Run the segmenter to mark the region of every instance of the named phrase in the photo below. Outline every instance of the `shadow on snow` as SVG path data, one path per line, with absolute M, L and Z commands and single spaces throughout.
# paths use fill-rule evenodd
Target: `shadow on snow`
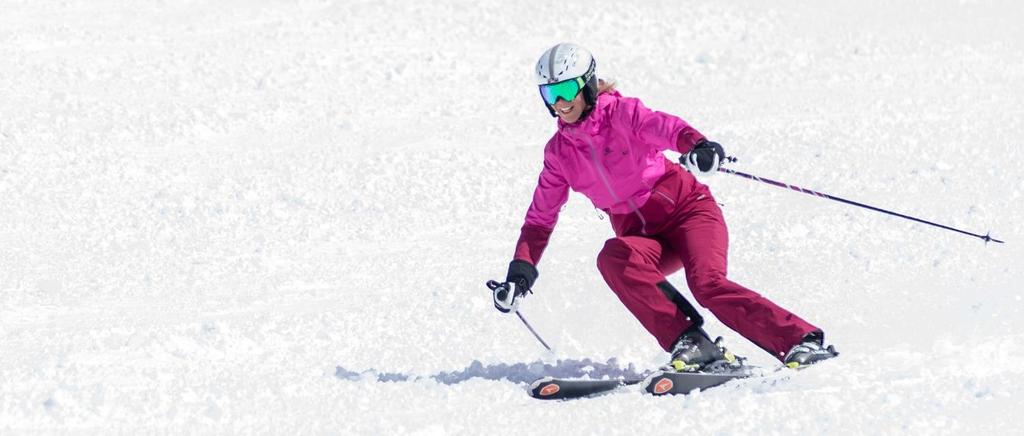
M 350 371 L 341 366 L 336 367 L 335 377 L 344 380 L 362 380 L 368 378 L 383 382 L 392 382 L 429 379 L 448 385 L 459 383 L 474 378 L 493 380 L 506 380 L 516 383 L 530 383 L 542 377 L 572 378 L 589 377 L 593 379 L 612 378 L 639 378 L 643 376 L 632 364 L 623 369 L 614 358 L 604 363 L 595 362 L 588 359 L 578 360 L 572 359 L 560 360 L 553 364 L 540 362 L 508 364 L 504 363 L 485 365 L 478 361 L 474 361 L 465 369 L 426 376 L 411 374 L 379 372 L 372 369 L 361 372 Z

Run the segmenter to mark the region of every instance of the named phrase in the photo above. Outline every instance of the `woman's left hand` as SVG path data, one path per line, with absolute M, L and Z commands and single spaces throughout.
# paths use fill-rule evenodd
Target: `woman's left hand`
M 698 173 L 704 175 L 708 175 L 717 172 L 721 162 L 725 160 L 725 155 L 723 147 L 718 143 L 704 140 L 695 145 L 693 149 L 680 157 L 680 162 L 692 173 Z

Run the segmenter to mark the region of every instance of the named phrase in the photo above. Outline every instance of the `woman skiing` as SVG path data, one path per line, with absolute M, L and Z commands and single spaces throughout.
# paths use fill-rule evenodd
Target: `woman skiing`
M 505 279 L 511 292 L 494 294 L 495 308 L 508 313 L 517 305 L 516 299 L 530 290 L 538 276 L 537 266 L 571 188 L 587 196 L 597 208 L 609 214 L 615 237 L 607 241 L 597 257 L 597 265 L 606 283 L 636 318 L 671 356 L 668 368 L 678 371 L 699 371 L 714 363 L 735 361 L 734 357 L 704 332 L 701 317 L 694 308 L 665 278 L 682 267 L 690 290 L 699 304 L 712 312 L 720 321 L 791 367 L 808 365 L 838 355 L 832 347 L 823 348 L 823 331 L 760 295 L 726 278 L 728 234 L 722 214 L 708 187 L 663 155 L 665 149 L 683 153 L 681 160 L 691 172 L 712 173 L 725 156 L 723 149 L 678 117 L 646 108 L 639 99 L 621 96 L 612 83 L 597 79 L 594 57 L 578 44 L 558 44 L 543 53 L 535 68 L 540 94 L 559 128 L 545 146 L 543 168 Z

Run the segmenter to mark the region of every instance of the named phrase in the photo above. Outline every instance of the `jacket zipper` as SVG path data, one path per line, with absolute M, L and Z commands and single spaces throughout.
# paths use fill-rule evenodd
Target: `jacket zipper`
M 670 204 L 675 205 L 675 201 L 667 195 L 660 191 L 654 190 L 653 192 L 659 195 L 664 198 L 670 202 Z
M 613 189 L 606 175 L 603 171 L 603 166 L 599 161 L 596 148 L 590 138 L 583 137 L 589 146 L 590 151 L 593 164 L 602 182 L 616 203 L 622 203 Z M 643 234 L 647 235 L 646 227 L 647 223 L 645 218 L 636 206 L 631 198 L 626 200 L 626 203 L 630 208 L 639 218 L 642 226 L 641 230 Z

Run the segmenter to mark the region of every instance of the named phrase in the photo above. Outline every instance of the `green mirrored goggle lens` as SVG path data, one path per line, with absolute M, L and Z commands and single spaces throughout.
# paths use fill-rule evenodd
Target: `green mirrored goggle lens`
M 569 102 L 576 98 L 583 85 L 581 77 L 569 80 L 552 84 L 542 85 L 539 87 L 543 100 L 549 105 L 554 105 L 559 98 Z

